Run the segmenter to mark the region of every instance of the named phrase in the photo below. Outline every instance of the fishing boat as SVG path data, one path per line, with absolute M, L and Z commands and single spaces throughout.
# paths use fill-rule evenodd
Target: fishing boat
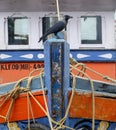
M 116 109 L 115 111 L 116 103 L 116 36 L 115 9 L 116 2 L 107 0 L 94 1 L 88 0 L 84 1 L 72 0 L 74 1 L 66 0 L 62 1 L 42 0 L 27 0 L 22 2 L 21 0 L 9 1 L 3 0 L 5 1 L 0 1 L 0 14 L 1 18 L 0 23 L 1 27 L 0 32 L 0 103 L 0 130 L 4 129 L 5 130 L 56 130 L 60 129 L 73 130 L 116 130 Z M 65 30 L 60 32 L 60 38 L 53 35 L 47 37 L 38 43 L 39 39 L 47 30 L 49 28 L 58 21 L 62 19 L 67 14 L 73 17 L 69 21 Z

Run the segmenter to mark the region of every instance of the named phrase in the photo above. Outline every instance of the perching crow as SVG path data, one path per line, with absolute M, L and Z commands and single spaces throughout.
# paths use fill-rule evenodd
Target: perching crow
M 43 39 L 49 35 L 53 33 L 54 33 L 56 37 L 57 35 L 57 33 L 63 30 L 64 29 L 65 29 L 69 19 L 72 18 L 72 17 L 68 15 L 64 15 L 64 19 L 62 21 L 58 21 L 58 22 L 54 24 L 56 25 L 54 25 L 48 29 L 46 33 L 41 37 L 40 36 L 39 42 Z

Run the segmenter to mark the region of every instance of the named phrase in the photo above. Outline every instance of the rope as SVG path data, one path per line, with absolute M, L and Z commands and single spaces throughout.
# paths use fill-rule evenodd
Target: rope
M 56 0 L 56 4 L 57 10 L 58 20 L 60 20 L 60 15 L 59 6 L 59 2 L 60 1 Z
M 1 108 L 7 101 L 11 99 L 11 102 L 7 111 L 6 116 L 4 116 L 0 115 L 0 117 L 5 119 L 5 121 L 9 122 L 9 118 L 13 107 L 15 101 L 18 97 L 20 93 L 25 92 L 29 93 L 27 92 L 30 91 L 30 85 L 33 78 L 38 77 L 36 76 L 32 76 L 30 77 L 25 77 L 16 82 L 16 83 L 13 89 L 6 94 L 1 95 L 0 98 L 1 99 L 3 99 L 1 104 L 0 105 Z M 28 79 L 27 87 L 26 88 L 20 87 L 20 83 L 25 80 Z M 29 108 L 33 109 L 32 108 L 30 102 L 29 104 Z M 33 119 L 34 121 L 34 118 L 32 110 L 31 111 Z M 27 94 L 27 97 L 29 103 L 29 99 L 28 98 L 29 98 Z M 41 70 L 39 69 L 35 71 Z M 30 73 L 31 75 L 34 71 L 31 73 Z M 42 70 L 43 72 L 43 69 Z
M 74 96 L 75 89 L 76 83 L 76 79 L 75 78 L 77 77 L 73 77 L 73 79 L 72 90 L 69 102 L 64 116 L 59 122 L 60 124 L 61 129 L 63 124 L 65 122 L 68 115 L 71 104 Z
M 30 72 L 29 76 L 30 78 L 33 74 L 34 73 L 38 71 L 40 71 L 39 74 L 38 74 L 35 76 L 33 77 L 37 77 L 43 74 L 44 70 L 44 68 L 37 68 L 39 69 L 35 69 Z
M 64 123 L 68 114 L 69 110 L 69 108 L 70 108 L 74 93 L 74 89 L 72 89 L 72 92 L 70 100 L 65 114 L 64 118 L 63 118 L 58 122 L 54 121 L 50 116 L 50 113 L 49 112 L 47 103 L 45 95 L 45 91 L 43 85 L 42 76 L 41 78 L 41 73 L 43 73 L 43 70 L 41 71 L 39 75 L 40 77 L 42 89 L 44 100 L 46 108 L 46 111 L 43 107 L 33 95 L 30 90 L 30 86 L 31 82 L 34 77 L 35 76 L 31 76 L 33 72 L 34 73 L 36 71 L 37 71 L 39 70 L 35 70 L 32 72 L 31 72 L 28 78 L 27 88 L 23 89 L 20 88 L 19 85 L 21 81 L 27 79 L 27 77 L 24 78 L 18 81 L 14 87 L 14 88 L 11 92 L 7 93 L 10 94 L 7 96 L 12 97 L 13 97 L 12 101 L 10 105 L 9 109 L 7 113 L 7 122 L 10 115 L 15 99 L 19 96 L 16 95 L 16 92 L 18 95 L 21 91 L 22 90 L 26 92 L 27 92 L 27 102 L 29 103 L 28 106 L 28 127 L 30 130 L 30 120 L 29 122 L 30 114 L 30 110 L 29 112 L 30 104 L 29 106 L 30 102 L 29 95 L 31 96 L 43 111 L 47 116 L 49 120 L 50 126 L 52 130 L 55 130 L 62 128 L 66 128 L 71 130 L 75 130 L 74 129 L 64 125 L 63 123 Z M 58 126 L 54 129 L 53 129 L 52 122 Z M 75 83 L 75 79 L 74 77 L 74 81 Z M 31 108 L 31 112 L 32 114 L 32 110 Z M 73 88 L 76 86 L 74 85 L 73 85 L 74 87 Z
M 85 73 L 74 66 L 70 65 L 71 67 L 72 68 L 73 68 L 83 74 L 89 79 L 92 93 L 92 130 L 94 130 L 95 120 L 95 101 L 94 90 L 94 86 L 91 78 Z M 74 75 L 74 74 L 73 73 L 73 75 Z
M 43 92 L 44 101 L 46 108 L 48 115 L 47 113 L 48 117 L 48 118 L 51 130 L 53 130 L 53 128 L 50 115 L 48 108 L 48 107 L 45 95 L 45 91 L 41 91 Z M 40 83 L 41 81 L 42 90 L 44 90 L 42 78 L 40 75 Z
M 49 123 L 50 123 L 50 127 L 52 130 L 56 130 L 60 128 L 67 128 L 71 130 L 75 130 L 73 128 L 70 128 L 70 127 L 63 125 L 63 123 L 64 122 L 66 117 L 62 119 L 61 119 L 61 121 L 57 122 L 55 121 L 50 117 L 50 114 L 48 109 L 47 101 L 46 102 L 45 91 L 43 85 L 42 77 L 40 76 L 41 86 L 42 86 L 42 92 L 43 92 L 44 102 L 45 102 L 46 110 L 42 107 L 42 105 L 37 101 L 36 98 L 32 95 L 32 93 L 29 91 L 30 96 L 32 96 L 33 99 L 34 99 L 35 102 L 38 104 L 38 105 L 43 111 L 47 116 L 49 120 Z M 52 123 L 52 122 L 58 126 L 56 128 L 53 128 Z M 68 107 L 67 114 L 66 115 L 68 115 L 69 108 Z M 71 103 L 69 104 L 69 107 Z M 61 125 L 61 122 L 62 122 L 62 125 Z M 47 111 L 46 110 L 47 110 Z
M 116 80 L 111 78 L 108 76 L 106 76 L 90 68 L 86 66 L 87 69 L 92 72 L 100 76 L 104 79 L 112 82 L 112 83 L 116 83 Z
M 30 102 L 29 93 L 27 91 L 27 103 L 28 115 L 28 129 L 30 130 L 30 107 L 32 110 Z M 30 85 L 33 78 L 34 77 L 30 77 L 28 78 L 27 87 L 30 92 Z M 33 117 L 33 112 L 31 110 L 32 114 L 32 119 Z
M 29 75 L 28 82 L 27 83 L 27 87 L 26 88 L 28 89 L 27 94 L 27 99 L 28 113 L 28 129 L 30 130 L 30 111 L 31 109 L 31 113 L 34 124 L 35 124 L 35 121 L 33 112 L 32 107 L 29 96 L 30 86 L 30 85 L 32 81 L 32 79 L 36 76 L 32 76 L 32 74 L 36 71 L 41 70 L 39 69 L 35 69 L 37 70 L 33 70 Z M 40 75 L 42 71 L 40 71 L 40 74 L 38 75 Z
M 116 83 L 116 80 L 102 74 L 88 67 L 84 64 L 83 63 L 79 63 L 72 58 L 70 58 L 70 71 L 74 70 L 72 69 L 79 71 L 77 72 L 81 72 L 77 74 L 80 75 L 80 73 L 84 74 L 81 76 L 85 76 L 84 75 L 89 79 L 91 87 L 92 93 L 92 130 L 94 130 L 95 118 L 95 102 L 94 91 L 94 87 L 92 79 L 88 76 L 85 72 L 86 69 L 100 76 L 104 79 L 109 81 L 113 83 Z M 82 66 L 81 70 L 77 69 L 79 68 L 76 68 L 80 66 Z M 72 76 L 74 76 L 74 75 L 71 71 Z M 83 68 L 85 69 L 82 69 Z
M 87 70 L 88 70 L 96 74 L 97 75 L 98 75 L 104 79 L 113 83 L 116 83 L 116 80 L 111 78 L 108 76 L 102 74 L 88 67 L 83 63 L 80 63 L 75 60 L 76 59 L 70 58 L 70 64 L 76 66 L 74 67 L 82 66 Z M 70 68 L 70 72 L 72 69 L 74 68 Z
M 6 116 L 6 121 L 10 122 L 9 121 L 9 119 L 11 111 L 12 110 L 15 99 L 12 99 L 8 110 Z
M 34 122 L 34 116 L 30 99 L 31 96 L 33 99 L 46 115 L 48 118 L 51 130 L 55 130 L 67 128 L 67 129 L 74 130 L 74 129 L 69 127 L 69 126 L 64 125 L 64 121 L 65 122 L 68 115 L 69 111 L 74 95 L 76 84 L 76 80 L 77 76 L 76 75 L 72 73 L 73 68 L 74 69 L 78 71 L 78 75 L 82 74 L 82 76 L 86 76 L 89 79 L 91 87 L 92 93 L 92 130 L 94 130 L 95 118 L 95 103 L 94 90 L 94 86 L 91 78 L 85 73 L 86 69 L 87 69 L 113 82 L 115 82 L 116 81 L 108 77 L 96 72 L 97 71 L 92 70 L 84 65 L 84 64 L 73 61 L 74 62 L 74 66 L 72 65 L 70 65 L 70 70 L 73 77 L 73 81 L 71 94 L 68 105 L 66 109 L 65 115 L 64 116 L 61 120 L 57 122 L 52 119 L 50 115 L 46 98 L 45 90 L 44 87 L 42 77 L 44 70 L 43 68 L 34 70 L 29 74 L 29 77 L 25 77 L 21 79 L 15 84 L 14 89 L 9 92 L 8 93 L 1 96 L 0 97 L 1 100 L 3 97 L 3 101 L 1 105 L 0 106 L 0 107 L 4 106 L 2 105 L 11 98 L 12 99 L 6 115 L 6 117 L 1 115 L 0 116 L 0 117 L 6 119 L 4 120 L 9 121 L 10 114 L 15 101 L 18 97 L 20 93 L 25 92 L 27 93 L 27 97 L 28 113 L 28 127 L 30 130 L 30 110 L 32 115 L 33 120 Z M 30 89 L 30 85 L 33 78 L 37 77 L 38 76 L 40 77 L 40 81 L 41 83 L 43 96 L 46 108 L 43 107 L 39 102 L 33 95 Z M 28 87 L 24 88 L 20 87 L 20 83 L 24 80 L 25 80 L 28 79 L 27 86 Z M 40 71 L 40 73 L 38 75 L 34 76 L 32 76 L 36 71 Z M 55 124 L 54 128 L 52 124 L 53 123 Z M 79 67 L 80 67 L 80 69 L 76 68 Z
M 6 120 L 6 117 L 1 115 L 0 116 L 0 117 Z
M 94 87 L 92 79 L 85 73 L 85 70 L 88 70 L 96 74 L 97 75 L 98 75 L 104 79 L 113 83 L 116 83 L 116 80 L 102 74 L 88 67 L 84 64 L 83 63 L 79 63 L 72 58 L 70 58 L 71 65 L 69 66 L 71 67 L 70 70 L 71 72 L 73 69 L 79 71 L 77 72 L 81 72 L 83 75 L 82 76 L 86 75 L 86 76 L 90 81 L 92 92 L 92 130 L 94 130 L 95 118 L 95 102 L 94 91 Z M 77 69 L 77 67 L 78 67 L 81 66 L 82 67 L 81 70 Z M 72 72 L 71 74 L 74 76 L 74 75 Z M 80 73 L 77 74 L 80 75 Z M 82 69 L 83 68 L 85 69 Z

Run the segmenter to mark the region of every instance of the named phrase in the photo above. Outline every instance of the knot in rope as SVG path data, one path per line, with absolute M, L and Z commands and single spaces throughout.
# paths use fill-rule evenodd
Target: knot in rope
M 10 98 L 15 99 L 19 97 L 20 91 L 20 87 L 19 86 L 13 90 L 10 94 Z

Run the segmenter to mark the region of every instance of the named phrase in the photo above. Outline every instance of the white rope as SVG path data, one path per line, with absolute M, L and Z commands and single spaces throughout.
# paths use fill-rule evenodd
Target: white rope
M 60 16 L 59 5 L 59 1 L 57 0 L 56 1 L 57 10 L 58 20 L 60 20 Z
M 89 79 L 92 93 L 92 130 L 94 130 L 95 126 L 95 102 L 94 89 L 93 81 L 92 80 L 89 76 L 89 75 L 75 67 L 75 66 L 70 65 L 70 67 L 78 71 L 83 74 Z M 73 74 L 73 76 L 74 76 L 74 75 Z
M 46 109 L 49 122 L 51 130 L 53 130 L 53 127 L 50 115 L 47 103 L 45 95 L 44 87 L 42 79 L 42 76 L 40 74 L 40 80 L 43 92 L 42 90 L 43 94 L 43 96 Z

